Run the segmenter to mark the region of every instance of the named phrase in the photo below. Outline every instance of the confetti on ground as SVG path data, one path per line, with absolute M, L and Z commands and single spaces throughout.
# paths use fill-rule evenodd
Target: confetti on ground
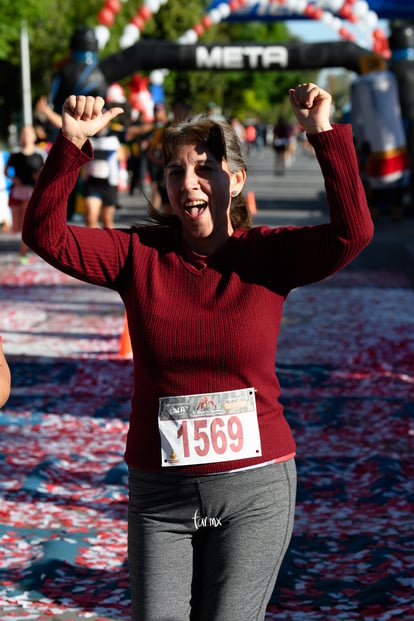
M 293 539 L 267 612 L 266 621 L 380 621 L 414 619 L 414 467 L 413 462 L 414 416 L 414 292 L 403 274 L 346 270 L 322 283 L 293 291 L 287 300 L 276 364 L 283 392 L 283 402 L 298 445 L 298 499 Z M 0 620 L 130 621 L 130 611 L 126 549 L 127 475 L 123 459 L 132 381 L 132 362 L 118 357 L 118 346 L 123 323 L 123 307 L 115 293 L 82 284 L 61 274 L 38 259 L 26 265 L 3 265 L 0 275 L 0 330 L 13 373 L 13 395 L 0 413 Z

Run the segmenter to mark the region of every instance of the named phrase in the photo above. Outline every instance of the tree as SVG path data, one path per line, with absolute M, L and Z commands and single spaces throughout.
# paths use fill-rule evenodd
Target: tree
M 7 128 L 10 123 L 20 123 L 22 106 L 20 72 L 20 33 L 22 21 L 27 24 L 30 44 L 31 80 L 33 99 L 49 91 L 57 64 L 67 56 L 70 37 L 75 27 L 86 23 L 95 24 L 97 12 L 102 5 L 102 0 L 62 0 L 58 3 L 50 0 L 0 0 L 0 61 L 1 65 L 0 80 L 0 115 L 1 121 L 0 132 L 3 139 L 7 139 Z

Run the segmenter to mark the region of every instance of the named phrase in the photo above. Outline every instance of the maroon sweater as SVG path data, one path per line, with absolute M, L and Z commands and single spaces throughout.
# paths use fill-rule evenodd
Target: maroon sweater
M 214 393 L 250 387 L 255 388 L 262 447 L 262 457 L 187 467 L 187 471 L 198 473 L 219 472 L 247 466 L 285 456 L 294 452 L 295 443 L 279 402 L 280 388 L 275 372 L 276 346 L 281 322 L 283 303 L 290 290 L 322 279 L 345 267 L 372 239 L 373 227 L 359 175 L 350 126 L 338 125 L 331 131 L 309 136 L 323 173 L 330 210 L 330 223 L 316 226 L 279 228 L 255 227 L 249 230 L 236 230 L 224 247 L 200 269 L 182 248 L 179 230 L 154 225 L 110 230 L 91 229 L 66 224 L 66 203 L 81 166 L 94 155 L 88 142 L 81 151 L 59 133 L 37 183 L 25 217 L 23 236 L 24 242 L 54 267 L 78 279 L 118 291 L 126 307 L 134 361 L 134 389 L 125 457 L 127 464 L 149 470 L 161 470 L 160 441 L 157 418 L 159 398 L 163 396 Z

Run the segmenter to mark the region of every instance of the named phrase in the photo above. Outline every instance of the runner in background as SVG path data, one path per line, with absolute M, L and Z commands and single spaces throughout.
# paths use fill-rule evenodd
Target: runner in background
M 274 172 L 277 175 L 284 175 L 286 171 L 286 167 L 290 165 L 292 156 L 292 146 L 294 133 L 292 125 L 285 119 L 282 116 L 275 125 L 273 131 L 273 148 L 275 153 Z
M 148 169 L 151 182 L 151 202 L 155 209 L 160 209 L 164 205 L 168 205 L 168 201 L 162 184 L 163 178 L 163 170 L 161 154 L 159 150 L 159 144 L 165 127 L 168 123 L 168 116 L 164 103 L 156 103 L 154 106 L 154 123 L 153 130 L 149 138 L 147 150 L 146 154 L 147 156 Z
M 127 164 L 129 173 L 129 193 L 132 197 L 136 188 L 145 193 L 145 181 L 147 173 L 150 175 L 150 163 L 147 156 L 148 149 L 152 135 L 157 124 L 159 124 L 160 108 L 154 109 L 154 119 L 145 119 L 141 110 L 138 117 L 134 122 L 130 124 L 125 133 L 125 141 L 129 150 L 129 155 Z
M 256 146 L 257 132 L 255 125 L 251 122 L 246 125 L 246 140 L 247 154 L 249 155 Z
M 121 144 L 117 135 L 111 132 L 110 128 L 107 126 L 90 140 L 94 151 L 94 159 L 88 162 L 83 169 L 83 189 L 85 216 L 85 224 L 89 227 L 98 227 L 101 223 L 104 228 L 113 228 L 115 212 L 118 204 L 118 187 L 120 175 L 120 157 L 122 157 Z
M 180 99 L 176 99 L 171 106 L 171 112 L 172 116 L 170 120 L 164 111 L 161 121 L 157 124 L 150 141 L 147 153 L 152 185 L 152 191 L 151 204 L 154 209 L 169 213 L 170 209 L 169 200 L 164 181 L 164 159 L 162 151 L 162 140 L 165 128 L 172 124 L 191 118 L 192 108 L 188 103 Z
M 20 146 L 13 150 L 8 158 L 4 173 L 12 182 L 9 197 L 9 204 L 12 215 L 12 227 L 14 233 L 21 233 L 25 211 L 39 173 L 46 159 L 47 153 L 36 146 L 37 136 L 33 125 L 26 125 L 21 129 L 20 136 Z M 20 259 L 23 264 L 28 261 L 26 244 L 21 240 L 20 249 Z

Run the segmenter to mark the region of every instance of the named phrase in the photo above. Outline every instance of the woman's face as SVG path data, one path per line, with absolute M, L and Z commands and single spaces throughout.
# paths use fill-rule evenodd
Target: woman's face
M 230 217 L 231 196 L 233 192 L 239 193 L 244 185 L 245 175 L 244 170 L 231 174 L 226 161 L 218 162 L 207 148 L 202 145 L 184 144 L 178 148 L 177 153 L 171 158 L 166 167 L 166 185 L 171 207 L 174 213 L 181 220 L 184 239 L 194 250 L 202 254 L 211 254 L 220 248 L 233 232 Z

